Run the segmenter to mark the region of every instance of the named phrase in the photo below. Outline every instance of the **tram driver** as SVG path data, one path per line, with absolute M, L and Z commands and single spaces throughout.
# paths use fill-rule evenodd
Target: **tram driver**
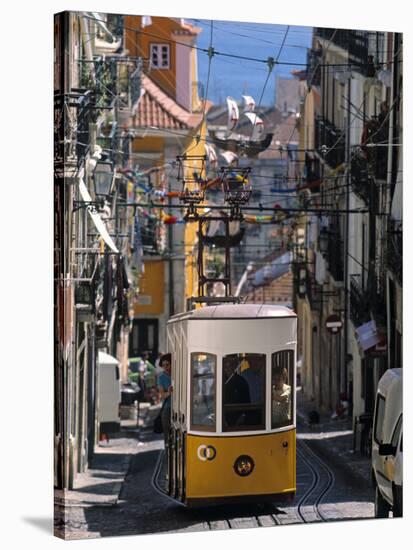
M 228 406 L 246 403 L 250 403 L 250 393 L 247 381 L 237 372 L 238 364 L 236 357 L 232 357 L 226 356 L 223 361 L 223 377 L 224 389 L 223 387 L 224 407 Z M 227 407 L 224 414 L 225 423 L 228 428 L 241 425 L 245 420 L 245 414 L 241 407 L 237 407 L 232 409 Z

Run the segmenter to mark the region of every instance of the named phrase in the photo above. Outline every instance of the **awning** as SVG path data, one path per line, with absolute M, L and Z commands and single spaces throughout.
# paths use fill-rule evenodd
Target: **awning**
M 92 206 L 87 206 L 87 209 L 91 217 L 96 228 L 106 244 L 116 253 L 120 253 L 116 246 L 109 234 L 103 221 L 98 213 L 96 212 Z M 82 198 L 85 202 L 91 202 L 92 199 L 82 178 L 80 178 L 79 184 L 79 188 L 80 194 Z
M 289 272 L 292 259 L 292 252 L 287 252 L 277 258 L 272 262 L 257 271 L 252 282 L 253 286 L 260 286 L 278 278 L 283 275 Z

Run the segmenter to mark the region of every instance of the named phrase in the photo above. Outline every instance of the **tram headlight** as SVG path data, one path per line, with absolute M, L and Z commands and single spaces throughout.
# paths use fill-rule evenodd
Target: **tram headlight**
M 250 456 L 246 455 L 240 455 L 236 460 L 234 464 L 234 469 L 237 474 L 242 477 L 245 477 L 251 474 L 253 470 L 255 465 L 253 460 Z

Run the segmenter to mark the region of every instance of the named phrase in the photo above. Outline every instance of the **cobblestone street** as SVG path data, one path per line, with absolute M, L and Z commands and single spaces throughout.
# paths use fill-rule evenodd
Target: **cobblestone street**
M 55 526 L 57 533 L 65 532 L 67 539 L 76 539 L 112 536 L 224 529 L 284 525 L 306 522 L 369 518 L 374 517 L 373 492 L 369 477 L 370 468 L 369 459 L 351 450 L 352 436 L 348 420 L 335 421 L 322 416 L 319 426 L 309 427 L 306 421 L 306 413 L 312 406 L 299 391 L 298 396 L 299 424 L 297 434 L 298 457 L 297 464 L 297 496 L 291 505 L 268 504 L 220 506 L 209 509 L 189 510 L 155 490 L 152 480 L 158 458 L 163 449 L 162 437 L 153 433 L 152 422 L 158 411 L 157 407 L 146 407 L 143 412 L 142 427 L 139 436 L 133 421 L 124 422 L 122 437 L 102 443 L 90 472 L 85 474 L 74 491 L 69 492 L 65 514 L 58 502 Z M 314 466 L 318 463 L 318 488 L 323 488 L 330 479 L 330 486 L 321 499 L 314 492 L 310 494 L 309 489 L 314 477 Z M 319 464 L 311 453 L 322 459 Z

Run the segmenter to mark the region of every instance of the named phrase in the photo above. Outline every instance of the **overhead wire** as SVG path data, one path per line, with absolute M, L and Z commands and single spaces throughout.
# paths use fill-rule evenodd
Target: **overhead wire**
M 141 30 L 139 32 L 145 35 L 163 39 L 171 43 L 173 42 L 184 47 L 192 48 L 207 54 L 208 50 L 207 49 L 170 39 L 168 36 L 153 33 Z M 257 62 L 267 64 L 268 59 L 263 59 L 237 55 L 226 52 L 221 52 L 216 50 L 214 55 Z M 360 63 L 329 63 L 328 66 L 340 67 L 360 67 Z M 279 65 L 295 66 L 299 66 L 303 67 L 307 66 L 307 63 L 301 62 L 302 63 L 292 62 L 278 62 Z M 123 27 L 127 30 L 137 31 L 135 28 L 127 27 Z M 386 65 L 390 62 L 381 62 L 377 65 Z M 92 20 L 95 18 L 88 16 L 84 16 Z
M 286 34 L 284 36 L 283 44 L 281 48 L 280 47 L 280 51 L 279 53 L 280 55 L 280 53 L 285 42 Z M 204 104 L 204 108 L 203 119 L 205 115 L 205 102 Z M 135 154 L 137 155 L 141 158 L 143 157 L 138 153 Z M 209 76 L 208 78 L 208 82 L 207 85 L 209 82 Z M 119 152 L 123 153 L 125 152 L 121 151 Z M 210 68 L 210 64 L 209 62 L 209 66 Z M 264 84 L 264 88 L 265 90 L 265 86 Z M 211 61 L 211 60 L 212 59 L 208 60 Z M 270 70 L 269 73 L 271 72 Z M 377 131 L 379 131 L 378 129 Z M 152 160 L 151 158 L 150 160 Z M 278 56 L 279 57 L 279 54 Z M 109 91 L 110 93 L 110 90 Z
M 278 63 L 281 54 L 287 38 L 290 27 L 288 24 L 282 42 L 275 60 L 270 56 L 267 61 L 268 67 L 268 72 L 267 77 L 264 83 L 262 91 L 260 96 L 258 105 L 257 109 L 257 113 L 259 112 L 266 87 L 273 69 Z M 252 140 L 253 135 L 257 120 L 257 115 L 256 113 L 252 127 L 250 136 L 250 140 Z

